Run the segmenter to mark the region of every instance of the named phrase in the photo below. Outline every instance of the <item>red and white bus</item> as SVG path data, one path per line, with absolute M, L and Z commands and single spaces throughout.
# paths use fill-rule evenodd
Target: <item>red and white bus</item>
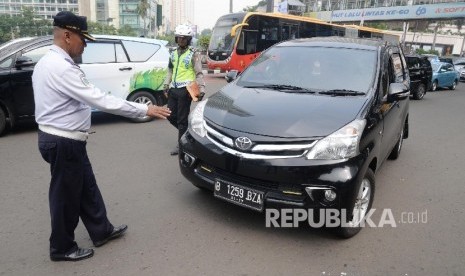
M 336 36 L 370 38 L 375 38 L 393 41 L 398 41 L 399 37 L 381 30 L 365 27 L 361 27 L 353 25 L 347 26 L 328 23 L 314 18 L 297 16 L 279 13 L 243 12 L 245 13 L 234 13 L 225 15 L 219 18 L 215 25 L 211 37 L 207 57 L 207 64 L 209 69 L 224 72 L 235 70 L 242 72 L 262 51 L 275 44 L 281 41 L 297 38 L 303 38 L 321 36 Z

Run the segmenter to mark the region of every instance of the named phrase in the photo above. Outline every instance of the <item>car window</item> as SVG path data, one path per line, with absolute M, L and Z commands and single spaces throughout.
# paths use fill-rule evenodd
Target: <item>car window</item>
M 417 58 L 411 57 L 407 57 L 407 59 L 406 59 L 409 69 L 416 69 L 420 68 L 420 66 L 419 59 Z
M 391 80 L 393 80 L 393 82 L 400 83 L 402 83 L 404 79 L 402 62 L 399 54 L 393 54 L 391 57 L 392 71 Z
M 44 46 L 30 50 L 27 50 L 21 54 L 24 56 L 31 58 L 34 63 L 37 63 L 41 57 L 43 57 L 48 51 L 51 47 L 51 45 L 46 45 Z
M 116 55 L 116 61 L 119 62 L 128 62 L 128 58 L 125 51 L 124 50 L 122 45 L 121 44 L 117 44 L 115 45 Z
M 0 62 L 0 68 L 6 69 L 11 67 L 13 62 L 13 59 L 14 55 L 11 55 L 11 56 L 5 59 Z
M 160 45 L 148 43 L 139 42 L 131 41 L 122 41 L 123 44 L 129 56 L 130 61 L 137 62 L 142 62 L 147 60 L 152 56 L 160 49 Z
M 82 55 L 82 64 L 97 63 L 115 63 L 116 61 L 115 48 L 115 44 L 111 43 L 88 43 Z

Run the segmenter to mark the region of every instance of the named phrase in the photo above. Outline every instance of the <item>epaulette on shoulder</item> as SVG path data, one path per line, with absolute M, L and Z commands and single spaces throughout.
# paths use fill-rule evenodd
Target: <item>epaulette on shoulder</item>
M 75 66 L 79 67 L 79 65 L 77 65 L 74 61 L 67 58 L 64 59 L 73 66 Z

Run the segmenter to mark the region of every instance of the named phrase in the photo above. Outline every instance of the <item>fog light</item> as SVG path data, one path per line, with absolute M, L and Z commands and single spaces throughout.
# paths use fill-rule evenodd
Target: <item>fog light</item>
M 332 190 L 329 189 L 325 191 L 324 195 L 326 200 L 330 202 L 334 201 L 336 197 L 336 192 L 335 192 Z
M 188 166 L 192 166 L 194 163 L 196 159 L 196 158 L 189 154 L 185 153 L 184 153 L 182 158 L 181 160 L 181 164 L 186 167 Z

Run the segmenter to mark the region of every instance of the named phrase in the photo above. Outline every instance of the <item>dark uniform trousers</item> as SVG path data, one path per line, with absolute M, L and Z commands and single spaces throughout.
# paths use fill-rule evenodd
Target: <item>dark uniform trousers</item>
M 77 245 L 74 239 L 74 231 L 78 224 L 80 217 L 93 241 L 100 241 L 108 237 L 113 230 L 113 226 L 108 220 L 104 203 L 100 192 L 87 154 L 85 141 L 79 141 L 52 135 L 39 131 L 38 146 L 43 159 L 50 164 L 51 175 L 51 179 L 49 191 L 49 203 L 51 218 L 50 254 L 65 254 L 73 252 L 77 249 Z
M 178 129 L 178 142 L 182 135 L 187 131 L 188 127 L 188 117 L 190 112 L 190 108 L 192 100 L 187 90 L 184 86 L 183 88 L 171 88 L 168 95 L 168 100 L 167 107 L 171 110 L 171 114 L 168 118 L 169 122 Z

